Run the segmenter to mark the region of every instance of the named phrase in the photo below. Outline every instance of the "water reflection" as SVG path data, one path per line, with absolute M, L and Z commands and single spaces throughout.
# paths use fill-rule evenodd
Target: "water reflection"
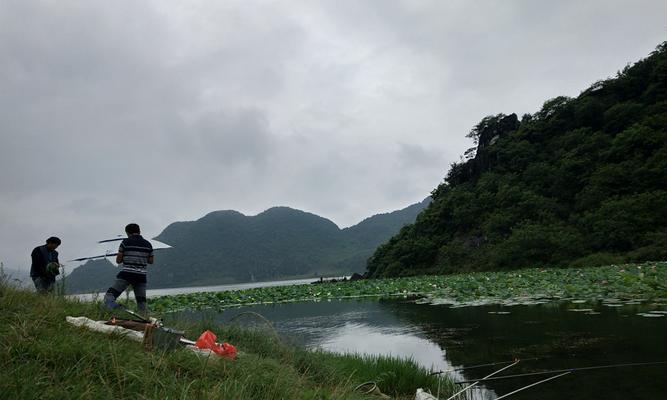
M 429 340 L 419 336 L 407 329 L 387 330 L 379 330 L 364 324 L 352 323 L 347 323 L 335 329 L 329 336 L 319 343 L 317 347 L 330 351 L 343 353 L 348 352 L 352 353 L 383 354 L 395 356 L 402 358 L 410 358 L 420 365 L 436 371 L 453 369 L 452 365 L 447 361 L 440 347 Z
M 430 340 L 447 350 L 447 358 L 454 364 L 475 365 L 491 361 L 538 358 L 521 363 L 511 371 L 517 373 L 631 362 L 645 362 L 667 360 L 667 318 L 646 318 L 638 315 L 650 310 L 664 310 L 666 306 L 659 304 L 627 304 L 620 307 L 609 307 L 604 303 L 557 302 L 538 305 L 505 307 L 497 305 L 493 306 L 451 308 L 444 306 L 420 306 L 405 302 L 380 302 L 383 308 L 409 325 L 420 327 Z M 545 384 L 536 389 L 515 395 L 511 399 L 560 399 L 564 396 L 571 399 L 644 399 L 667 398 L 667 368 L 663 365 L 650 367 L 600 370 L 576 373 Z M 520 379 L 487 383 L 497 392 L 502 394 L 540 379 L 533 378 Z M 474 371 L 474 377 L 482 376 L 488 371 Z M 594 313 L 574 311 L 592 309 Z

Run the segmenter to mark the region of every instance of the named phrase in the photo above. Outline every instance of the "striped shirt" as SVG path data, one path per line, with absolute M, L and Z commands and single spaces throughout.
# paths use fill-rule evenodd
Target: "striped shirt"
M 153 249 L 151 244 L 140 235 L 132 235 L 122 241 L 119 248 L 119 253 L 123 253 L 123 260 L 122 269 L 117 277 L 132 282 L 145 283 L 148 261 L 153 254 Z

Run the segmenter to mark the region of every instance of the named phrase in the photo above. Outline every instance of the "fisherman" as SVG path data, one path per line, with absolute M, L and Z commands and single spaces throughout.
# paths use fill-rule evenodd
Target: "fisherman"
M 116 263 L 121 265 L 122 269 L 118 274 L 115 282 L 106 292 L 104 300 L 107 308 L 114 309 L 120 306 L 115 300 L 131 285 L 133 288 L 138 309 L 142 313 L 146 312 L 146 281 L 147 265 L 154 263 L 153 248 L 149 241 L 143 238 L 140 233 L 140 227 L 136 223 L 132 223 L 125 226 L 125 231 L 128 237 L 121 242 L 116 259 Z
M 60 264 L 59 263 L 57 249 L 61 243 L 60 238 L 51 236 L 47 239 L 45 245 L 38 246 L 34 248 L 31 254 L 32 261 L 30 275 L 37 291 L 41 293 L 49 293 L 53 291 L 55 284 L 55 278 L 59 273 Z

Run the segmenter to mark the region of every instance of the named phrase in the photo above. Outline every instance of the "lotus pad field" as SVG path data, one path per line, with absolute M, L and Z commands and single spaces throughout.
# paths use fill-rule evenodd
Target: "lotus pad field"
M 218 310 L 239 305 L 264 304 L 299 301 L 311 301 L 346 298 L 410 296 L 420 298 L 419 302 L 434 303 L 467 304 L 505 303 L 510 304 L 563 299 L 610 300 L 656 299 L 667 303 L 667 262 L 649 262 L 640 264 L 613 265 L 601 267 L 558 269 L 534 268 L 502 272 L 483 272 L 449 275 L 409 277 L 389 279 L 376 279 L 344 282 L 260 288 L 234 291 L 196 293 L 158 297 L 150 301 L 150 308 L 156 312 L 166 312 L 187 309 L 213 308 Z

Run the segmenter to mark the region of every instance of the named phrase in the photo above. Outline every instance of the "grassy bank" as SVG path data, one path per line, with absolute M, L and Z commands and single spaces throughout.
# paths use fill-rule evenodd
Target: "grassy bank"
M 435 392 L 440 383 L 442 393 L 451 392 L 452 382 L 437 379 L 411 362 L 384 357 L 365 357 L 314 352 L 285 345 L 270 336 L 252 331 L 214 326 L 202 321 L 198 326 L 181 326 L 189 338 L 194 338 L 205 329 L 211 329 L 222 339 L 236 345 L 241 354 L 236 361 L 219 360 L 207 363 L 185 349 L 166 353 L 144 351 L 142 345 L 117 335 L 111 336 L 73 327 L 65 322 L 65 315 L 86 316 L 95 319 L 107 318 L 97 304 L 81 302 L 19 290 L 0 285 L 0 397 L 15 399 L 59 399 L 63 398 L 108 399 L 126 398 L 151 399 L 351 399 L 378 398 L 354 392 L 354 388 L 364 381 L 376 381 L 383 392 L 398 398 L 413 398 L 416 387 L 427 387 Z
M 259 288 L 236 291 L 186 294 L 160 297 L 151 300 L 152 310 L 167 311 L 189 308 L 212 308 L 221 309 L 232 306 L 254 304 L 326 299 L 415 295 L 455 302 L 486 301 L 491 302 L 521 298 L 560 299 L 567 298 L 590 299 L 629 299 L 667 297 L 667 261 L 583 268 L 555 269 L 532 268 L 503 272 L 486 272 L 433 276 L 425 276 L 305 285 Z

